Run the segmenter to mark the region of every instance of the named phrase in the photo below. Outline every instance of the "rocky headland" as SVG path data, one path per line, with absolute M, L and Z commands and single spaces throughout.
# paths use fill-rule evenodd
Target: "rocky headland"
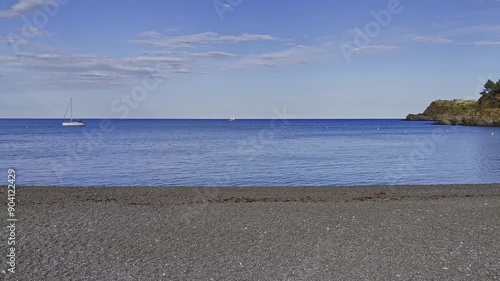
M 435 121 L 435 124 L 444 125 L 482 126 L 500 126 L 500 81 L 493 83 L 490 79 L 486 84 L 480 100 L 464 100 L 460 99 L 450 100 L 437 100 L 432 102 L 423 113 L 415 114 L 409 114 L 405 120 L 412 121 Z

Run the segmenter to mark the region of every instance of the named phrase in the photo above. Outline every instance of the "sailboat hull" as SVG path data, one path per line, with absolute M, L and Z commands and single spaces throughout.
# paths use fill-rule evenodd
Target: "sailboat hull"
M 79 121 L 74 121 L 70 122 L 63 122 L 62 125 L 65 126 L 83 126 L 87 125 L 83 122 Z

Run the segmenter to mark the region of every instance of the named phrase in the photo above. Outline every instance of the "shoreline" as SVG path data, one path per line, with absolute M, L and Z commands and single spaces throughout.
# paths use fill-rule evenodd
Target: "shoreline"
M 247 185 L 249 186 L 239 185 L 218 186 L 202 185 L 108 185 L 91 185 L 87 186 L 83 185 L 21 185 L 17 184 L 17 188 L 95 188 L 224 188 L 228 189 L 235 188 L 233 189 L 242 188 L 363 188 L 370 187 L 368 188 L 387 187 L 464 187 L 494 185 L 498 185 L 500 188 L 500 182 L 498 183 L 469 183 L 461 184 L 463 183 L 427 184 L 402 184 L 392 185 L 388 184 L 372 185 L 306 185 L 298 186 L 288 185 L 290 186 L 282 185 Z M 0 188 L 4 188 L 8 185 L 0 184 Z
M 167 198 L 175 198 L 175 200 L 165 200 L 161 203 L 177 203 L 181 202 L 188 203 L 216 203 L 234 201 L 240 202 L 247 201 L 252 202 L 252 198 L 256 202 L 262 201 L 275 202 L 288 200 L 295 201 L 303 199 L 311 202 L 315 200 L 319 202 L 337 202 L 354 198 L 366 197 L 367 201 L 371 195 L 373 199 L 396 200 L 398 196 L 403 198 L 424 199 L 428 196 L 433 197 L 440 196 L 444 198 L 465 196 L 469 197 L 500 196 L 500 184 L 439 184 L 435 185 L 387 185 L 365 186 L 264 186 L 224 186 L 220 187 L 214 186 L 16 186 L 21 199 L 23 194 L 27 194 L 31 201 L 37 199 L 41 203 L 47 199 L 47 203 L 56 203 L 54 199 L 61 200 L 65 202 L 76 202 L 85 195 L 97 195 L 109 200 L 140 198 L 154 202 L 159 200 L 154 196 L 163 196 Z M 6 186 L 0 186 L 0 195 L 5 193 Z
M 236 187 L 207 188 L 203 187 L 17 187 L 16 209 L 19 219 L 16 230 L 18 263 L 15 274 L 7 276 L 6 280 L 291 280 L 472 280 L 493 280 L 500 277 L 500 184 L 476 185 L 428 185 L 337 187 L 265 187 L 256 188 Z M 1 235 L 0 249 L 6 249 L 6 235 Z M 6 188 L 0 188 L 0 196 L 7 197 Z

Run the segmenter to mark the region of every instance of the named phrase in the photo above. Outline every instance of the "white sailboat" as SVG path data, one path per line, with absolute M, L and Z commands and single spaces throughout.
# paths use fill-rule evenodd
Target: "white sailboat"
M 64 126 L 85 126 L 86 124 L 84 121 L 76 119 L 73 119 L 72 112 L 72 98 L 70 98 L 70 101 L 66 110 L 62 124 Z M 68 112 L 68 108 L 70 111 L 70 118 L 68 121 L 66 118 Z
M 236 118 L 232 117 L 227 121 L 232 122 L 236 121 L 235 120 L 235 119 Z

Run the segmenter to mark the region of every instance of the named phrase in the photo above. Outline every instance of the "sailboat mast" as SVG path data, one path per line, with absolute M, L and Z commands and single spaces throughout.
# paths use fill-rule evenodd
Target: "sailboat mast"
M 71 108 L 70 113 L 71 123 L 73 121 L 72 114 L 72 96 L 70 99 L 70 106 Z
M 70 107 L 71 101 L 70 99 L 70 103 L 68 103 L 65 113 L 63 119 L 63 123 L 66 119 L 67 113 Z

